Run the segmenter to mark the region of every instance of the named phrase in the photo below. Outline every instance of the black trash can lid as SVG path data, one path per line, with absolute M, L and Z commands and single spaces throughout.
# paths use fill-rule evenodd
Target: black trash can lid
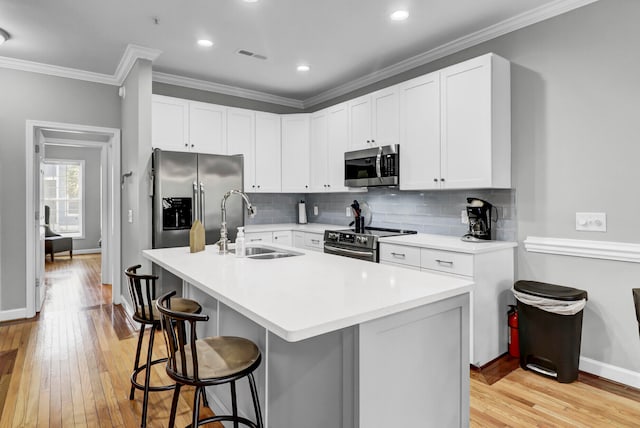
M 564 301 L 576 301 L 584 299 L 587 299 L 587 291 L 579 289 L 535 281 L 527 281 L 521 280 L 514 283 L 514 288 L 516 291 L 539 297 L 548 298 Z

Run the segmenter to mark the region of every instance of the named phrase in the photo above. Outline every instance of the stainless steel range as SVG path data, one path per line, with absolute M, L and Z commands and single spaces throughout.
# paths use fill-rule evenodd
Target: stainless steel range
M 364 232 L 356 233 L 351 229 L 331 231 L 333 230 L 326 230 L 324 236 L 324 253 L 333 254 L 379 263 L 379 238 L 383 237 L 394 236 L 409 234 L 415 234 L 418 232 L 409 230 L 366 227 Z

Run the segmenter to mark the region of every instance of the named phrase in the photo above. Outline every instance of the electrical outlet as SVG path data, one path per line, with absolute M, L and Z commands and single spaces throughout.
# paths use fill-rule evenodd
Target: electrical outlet
M 133 210 L 129 209 L 128 212 L 128 221 L 129 223 L 133 223 Z
M 461 223 L 464 224 L 468 224 L 468 218 L 467 211 L 465 210 L 461 210 Z
M 314 205 L 313 209 L 313 213 L 316 217 L 319 213 L 318 206 L 316 205 Z
M 594 232 L 592 231 L 606 232 L 606 213 L 592 213 L 576 212 L 576 231 L 587 231 Z
M 346 207 L 346 217 L 350 217 L 351 215 L 351 209 L 348 205 L 348 207 Z

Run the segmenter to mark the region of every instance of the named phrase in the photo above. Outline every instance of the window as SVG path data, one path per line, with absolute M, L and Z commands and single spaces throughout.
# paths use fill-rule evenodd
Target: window
M 51 230 L 64 236 L 84 238 L 84 160 L 70 160 L 46 159 L 44 163 L 43 191 L 44 197 L 44 204 L 50 206 L 50 226 Z

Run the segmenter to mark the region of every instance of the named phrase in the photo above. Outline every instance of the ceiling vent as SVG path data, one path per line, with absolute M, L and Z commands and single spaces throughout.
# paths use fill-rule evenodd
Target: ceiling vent
M 246 56 L 251 57 L 262 60 L 266 60 L 267 58 L 266 56 L 249 51 L 247 50 L 241 49 L 236 52 L 237 54 Z

